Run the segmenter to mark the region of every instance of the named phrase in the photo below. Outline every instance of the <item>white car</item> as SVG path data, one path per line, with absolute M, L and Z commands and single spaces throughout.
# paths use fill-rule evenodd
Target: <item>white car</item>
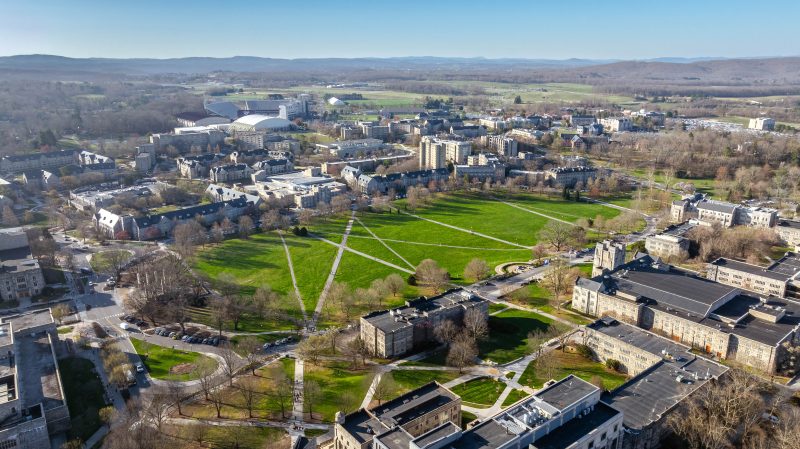
M 142 363 L 137 363 L 135 366 L 136 372 L 139 373 L 144 373 L 145 371 L 145 369 Z

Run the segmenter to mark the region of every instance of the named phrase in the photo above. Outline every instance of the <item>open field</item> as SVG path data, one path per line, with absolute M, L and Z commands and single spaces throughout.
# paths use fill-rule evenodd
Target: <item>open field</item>
M 515 207 L 496 198 L 472 192 L 438 195 L 431 204 L 406 213 L 404 199 L 395 203 L 397 208 L 390 212 L 357 212 L 346 246 L 379 260 L 374 260 L 349 251 L 344 252 L 334 279 L 355 289 L 368 287 L 371 282 L 394 273 L 405 279 L 423 259 L 432 258 L 449 272 L 453 283 L 468 284 L 461 273 L 472 258 L 484 259 L 490 267 L 511 261 L 524 261 L 530 258 L 529 247 L 537 243 L 537 235 L 549 220 L 546 216 L 570 222 L 599 215 L 609 218 L 619 215 L 619 210 L 596 204 L 571 202 L 531 194 L 507 195 L 508 201 L 522 208 Z M 205 246 L 194 263 L 194 269 L 213 281 L 225 273 L 234 277 L 245 295 L 250 295 L 260 286 L 265 285 L 284 296 L 294 291 L 285 250 L 277 232 L 252 235 L 248 240 L 230 239 L 220 244 Z M 304 237 L 283 233 L 307 315 L 314 310 L 337 253 L 337 247 L 314 237 L 322 237 L 334 243 L 340 243 L 350 214 L 316 220 L 308 228 L 311 235 Z M 333 311 L 326 302 L 326 320 L 352 318 L 372 307 L 386 308 L 401 305 L 403 300 L 433 293 L 423 288 L 408 285 L 401 296 L 384 298 L 377 305 L 357 304 L 346 313 Z M 291 320 L 266 323 L 256 317 L 247 316 L 240 324 L 239 330 L 249 331 L 286 330 L 294 327 Z M 300 315 L 297 300 L 284 300 L 280 307 L 287 317 L 297 319 Z M 208 309 L 193 310 L 193 319 L 208 325 L 211 321 Z
M 457 370 L 394 370 L 389 373 L 384 374 L 381 380 L 382 383 L 388 383 L 391 376 L 398 389 L 393 393 L 398 396 L 431 382 L 436 381 L 442 384 L 455 379 L 460 375 Z
M 71 357 L 59 360 L 59 369 L 70 416 L 72 428 L 69 433 L 71 437 L 86 440 L 103 425 L 98 411 L 106 405 L 104 398 L 104 390 L 102 382 L 96 371 L 93 363 L 89 360 L 76 357 Z
M 290 415 L 291 405 L 289 400 L 284 402 L 284 416 L 282 416 L 281 402 L 275 393 L 279 382 L 285 379 L 294 380 L 295 359 L 283 358 L 257 370 L 255 376 L 247 374 L 237 377 L 233 387 L 227 386 L 222 389 L 222 406 L 219 414 L 226 419 L 248 419 L 248 411 L 246 405 L 242 403 L 241 391 L 239 387 L 244 379 L 252 384 L 253 389 L 258 393 L 253 409 L 253 416 L 262 419 L 281 419 Z M 201 399 L 183 406 L 184 415 L 202 419 L 216 419 L 216 409 L 211 402 L 207 402 Z
M 502 404 L 502 407 L 507 407 L 511 405 L 520 400 L 529 396 L 524 390 L 512 389 L 511 391 Z
M 456 385 L 451 389 L 455 394 L 459 395 L 465 404 L 477 407 L 489 407 L 495 403 L 500 395 L 506 387 L 505 383 L 486 377 L 481 377 Z
M 148 343 L 132 337 L 131 341 L 137 352 L 141 357 L 146 368 L 151 376 L 156 379 L 185 381 L 199 378 L 198 369 L 202 366 L 207 366 L 214 370 L 218 366 L 216 361 L 199 353 L 174 349 Z
M 623 384 L 627 379 L 625 375 L 607 368 L 603 364 L 586 358 L 578 354 L 563 352 L 559 350 L 555 350 L 551 353 L 557 362 L 557 368 L 554 378 L 558 380 L 572 374 L 584 380 L 589 381 L 596 376 L 602 379 L 603 385 L 606 390 L 612 390 Z M 530 386 L 534 388 L 540 388 L 548 379 L 544 379 L 538 376 L 536 372 L 535 363 L 530 363 L 523 373 L 519 381 L 521 384 Z
M 554 324 L 550 319 L 535 313 L 514 309 L 509 309 L 489 317 L 489 337 L 479 342 L 479 357 L 498 363 L 507 363 L 522 357 L 528 353 L 527 342 L 527 334 L 536 329 L 545 329 Z
M 372 372 L 368 370 L 351 370 L 346 363 L 338 362 L 333 362 L 322 366 L 311 365 L 310 363 L 305 363 L 304 383 L 315 382 L 320 386 L 320 396 L 316 401 L 310 404 L 308 395 L 306 395 L 304 405 L 307 413 L 309 410 L 309 405 L 312 406 L 313 418 L 328 422 L 332 422 L 336 412 L 345 409 L 355 410 L 361 402 L 365 395 L 373 376 Z

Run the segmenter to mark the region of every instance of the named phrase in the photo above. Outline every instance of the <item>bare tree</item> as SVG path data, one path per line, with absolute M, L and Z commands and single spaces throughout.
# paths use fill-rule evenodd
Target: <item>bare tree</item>
M 145 408 L 144 413 L 147 418 L 160 433 L 164 424 L 169 415 L 169 409 L 172 404 L 171 403 L 169 392 L 157 387 L 152 395 L 147 407 Z
M 223 388 L 219 387 L 209 389 L 208 396 L 216 412 L 216 417 L 221 419 L 221 410 L 224 404 L 224 399 Z
M 173 382 L 169 382 L 167 385 L 167 394 L 172 405 L 176 407 L 179 415 L 183 415 L 182 410 L 182 401 L 186 395 L 181 383 Z
M 239 218 L 238 224 L 239 232 L 239 237 L 242 239 L 247 240 L 252 233 L 255 227 L 253 220 L 248 215 L 244 215 Z
M 470 338 L 464 331 L 458 335 L 450 346 L 447 356 L 446 361 L 448 365 L 459 368 L 459 372 L 462 372 L 464 368 L 473 364 L 478 354 L 477 344 L 474 339 Z
M 416 268 L 415 275 L 418 283 L 430 286 L 438 292 L 442 291 L 443 289 L 449 282 L 450 277 L 446 270 L 441 267 L 432 259 L 424 259 Z
M 464 324 L 464 330 L 470 338 L 477 341 L 487 337 L 489 332 L 487 315 L 483 311 L 476 308 L 471 308 L 465 312 L 463 320 Z
M 571 289 L 576 279 L 580 274 L 579 270 L 570 268 L 567 262 L 557 256 L 552 262 L 549 269 L 545 274 L 541 282 L 542 286 L 550 291 L 552 295 L 551 301 L 559 311 L 561 307 L 562 297 Z
M 490 272 L 489 267 L 486 261 L 478 258 L 473 258 L 466 266 L 464 270 L 464 278 L 472 282 L 476 282 L 488 277 Z
M 173 233 L 174 245 L 177 252 L 184 258 L 190 258 L 195 254 L 197 246 L 204 245 L 207 241 L 207 234 L 205 228 L 195 220 L 189 220 L 175 226 Z
M 319 358 L 328 350 L 328 343 L 324 337 L 320 335 L 310 335 L 298 344 L 297 351 L 302 359 L 314 365 L 318 364 Z
M 64 318 L 70 314 L 70 309 L 68 305 L 64 303 L 61 303 L 52 308 L 51 311 L 53 318 L 60 323 Z
M 118 282 L 122 271 L 126 265 L 133 257 L 131 253 L 125 250 L 109 250 L 98 253 L 92 256 L 100 259 L 99 263 L 97 264 L 100 271 L 107 274 L 112 277 Z
M 385 285 L 389 292 L 395 297 L 402 293 L 405 288 L 406 284 L 405 280 L 401 276 L 396 273 L 393 273 L 386 277 L 385 281 Z
M 552 351 L 548 351 L 546 352 L 541 352 L 538 357 L 534 360 L 535 371 L 538 378 L 547 381 L 555 378 L 559 368 L 559 363 Z
M 247 365 L 250 369 L 253 376 L 257 375 L 256 374 L 257 363 L 260 357 L 262 349 L 262 346 L 259 340 L 254 336 L 245 336 L 238 342 L 237 346 L 244 354 Z
M 270 368 L 269 375 L 272 380 L 274 386 L 272 390 L 272 393 L 276 399 L 281 410 L 281 417 L 285 418 L 287 412 L 290 408 L 292 403 L 294 391 L 293 380 L 288 378 L 281 366 L 277 364 Z
M 439 323 L 439 325 L 434 327 L 434 336 L 439 343 L 450 346 L 456 337 L 461 329 L 453 320 L 447 319 Z
M 379 406 L 383 401 L 388 400 L 396 395 L 399 389 L 399 388 L 390 370 L 382 374 L 381 380 L 375 387 L 373 394 L 373 399 L 377 400 Z
M 568 243 L 571 237 L 571 226 L 554 221 L 548 221 L 548 223 L 543 227 L 539 233 L 539 238 L 551 246 L 559 253 Z
M 309 414 L 309 418 L 313 420 L 313 408 L 322 395 L 322 391 L 320 386 L 317 382 L 312 380 L 304 381 L 303 388 L 303 397 L 304 405 L 307 410 Z
M 259 394 L 258 389 L 258 385 L 255 379 L 251 377 L 246 377 L 241 379 L 237 383 L 239 393 L 242 399 L 243 404 L 248 412 L 248 417 L 253 419 L 253 412 L 256 399 Z
M 210 390 L 214 387 L 213 380 L 215 370 L 213 366 L 209 364 L 205 364 L 198 367 L 198 380 L 202 391 L 203 391 L 205 400 L 208 401 L 209 397 Z
M 236 374 L 236 367 L 238 356 L 234 350 L 232 344 L 228 341 L 220 342 L 219 348 L 220 348 L 218 353 L 222 359 L 222 368 L 224 373 L 228 379 L 229 385 L 233 386 L 233 379 Z

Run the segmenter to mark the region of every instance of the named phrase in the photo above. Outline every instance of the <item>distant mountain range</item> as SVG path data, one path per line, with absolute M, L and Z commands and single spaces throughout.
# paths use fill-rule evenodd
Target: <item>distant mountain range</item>
M 495 73 L 511 74 L 515 73 L 538 74 L 544 79 L 559 78 L 585 80 L 637 80 L 656 83 L 664 81 L 684 82 L 696 80 L 707 82 L 718 81 L 733 84 L 760 82 L 782 85 L 800 83 L 800 57 L 752 58 L 733 59 L 709 57 L 685 58 L 658 58 L 634 61 L 578 59 L 565 60 L 507 58 L 501 59 L 416 56 L 385 58 L 326 58 L 282 59 L 242 56 L 223 58 L 199 57 L 160 59 L 71 58 L 51 55 L 18 55 L 0 58 L 0 79 L 6 77 L 67 78 L 80 79 L 83 74 L 88 78 L 92 76 L 142 76 L 164 74 L 203 74 L 221 71 L 233 72 L 292 73 L 340 74 L 345 76 L 349 73 L 380 72 L 415 73 L 446 74 L 451 80 L 469 74 L 480 74 L 485 77 Z

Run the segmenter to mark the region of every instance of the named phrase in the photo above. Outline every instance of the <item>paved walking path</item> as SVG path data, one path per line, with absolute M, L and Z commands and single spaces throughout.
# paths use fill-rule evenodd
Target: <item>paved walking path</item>
M 287 245 L 282 231 L 278 231 L 281 240 L 284 248 L 293 285 L 300 307 L 302 314 L 304 322 L 308 320 L 305 308 L 299 288 L 297 282 L 292 260 L 289 249 Z
M 463 232 L 479 236 L 488 239 L 500 242 L 508 245 L 517 247 L 521 248 L 530 249 L 530 247 L 491 236 L 474 231 L 463 228 L 438 221 L 427 218 L 398 209 L 400 213 L 419 219 L 453 229 Z
M 346 244 L 354 222 L 355 216 L 355 211 L 352 211 L 344 232 L 341 242 L 338 246 L 339 248 L 328 277 L 318 299 L 312 319 L 312 327 L 315 326 L 322 311 L 327 294 L 335 278 L 343 253 L 347 247 Z
M 369 387 L 361 404 L 360 408 L 364 409 L 368 408 L 368 407 L 371 402 L 378 385 L 381 381 L 383 373 L 379 372 L 374 376 L 372 381 Z
M 371 235 L 379 242 L 391 252 L 410 267 L 411 269 L 415 269 L 415 266 L 406 259 L 387 244 L 384 240 L 379 237 L 368 227 L 363 223 L 360 219 L 356 218 L 359 224 Z
M 417 242 L 404 240 L 383 238 L 382 240 L 386 242 L 402 243 L 407 244 L 448 248 L 473 250 L 488 251 L 528 251 L 528 248 L 496 248 L 476 247 L 466 246 L 450 245 L 438 243 L 433 243 Z M 366 236 L 351 235 L 350 238 L 374 239 L 372 237 Z
M 294 384 L 293 394 L 294 392 L 293 402 L 293 418 L 298 421 L 303 421 L 303 392 L 304 384 L 303 386 L 304 374 L 304 362 L 299 357 L 295 359 Z
M 572 226 L 575 226 L 575 224 L 569 221 L 550 216 L 543 213 L 532 210 L 503 200 L 498 200 L 498 201 L 509 206 L 525 211 L 529 213 L 541 216 L 545 218 Z
M 349 247 L 345 247 L 344 250 L 358 255 L 382 264 L 406 273 L 409 274 L 413 274 L 413 271 L 376 257 L 370 255 L 366 253 L 353 249 Z M 340 244 L 319 236 L 311 234 L 308 234 L 312 237 L 329 244 L 335 246 L 340 246 Z

